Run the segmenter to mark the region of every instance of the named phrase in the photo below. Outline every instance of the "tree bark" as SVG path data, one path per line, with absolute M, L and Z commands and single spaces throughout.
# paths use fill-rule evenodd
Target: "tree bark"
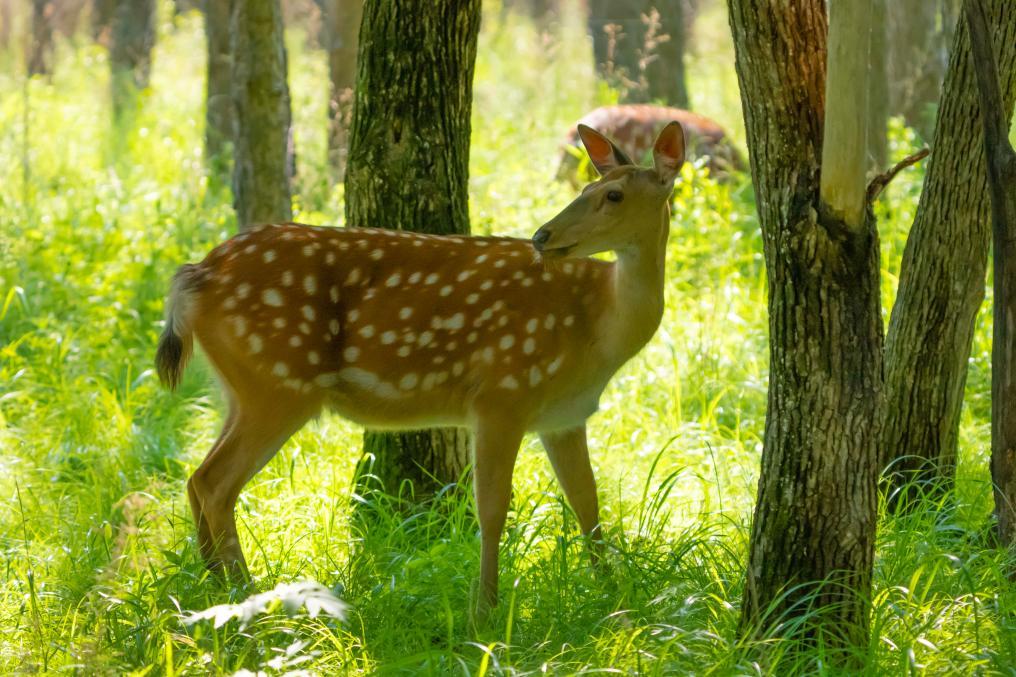
M 994 487 L 995 515 L 999 539 L 1006 548 L 1016 546 L 1016 415 L 1012 414 L 1016 406 L 1016 152 L 1008 140 L 1009 118 L 1004 116 L 998 71 L 986 18 L 983 0 L 967 0 L 966 13 L 972 44 L 972 54 L 978 87 L 984 136 L 984 151 L 992 213 L 994 287 L 992 369 L 992 437 L 991 472 Z
M 881 389 L 882 327 L 880 313 L 878 238 L 871 214 L 857 227 L 834 218 L 819 199 L 826 55 L 826 20 L 823 0 L 727 0 L 762 232 L 769 287 L 770 380 L 761 473 L 751 536 L 741 621 L 742 632 L 763 635 L 780 632 L 781 616 L 814 611 L 829 650 L 866 642 L 877 503 L 877 447 Z
M 233 172 L 234 202 L 239 230 L 256 223 L 284 221 L 292 218 L 290 184 L 293 172 L 291 146 L 291 118 L 287 74 L 287 60 L 283 37 L 283 23 L 279 0 L 246 0 L 233 3 L 231 21 L 233 66 L 232 77 L 232 96 L 236 120 L 234 144 L 234 167 Z
M 53 53 L 53 19 L 56 7 L 53 0 L 32 0 L 32 39 L 29 46 L 28 62 L 27 66 L 29 75 L 46 75 L 51 73 Z
M 891 463 L 892 505 L 907 506 L 919 492 L 947 490 L 954 475 L 960 412 L 976 315 L 983 298 L 990 235 L 985 163 L 975 160 L 983 154 L 980 130 L 970 122 L 978 119 L 979 109 L 970 54 L 970 42 L 965 22 L 960 22 L 955 39 L 935 131 L 934 143 L 916 216 L 903 254 L 899 284 L 886 339 L 885 371 L 887 406 L 882 441 L 883 464 Z M 988 0 L 986 7 L 1000 53 L 1004 115 L 1011 118 L 1016 97 L 1016 16 L 1010 0 Z
M 349 144 L 348 132 L 351 121 L 355 80 L 358 37 L 363 8 L 363 0 L 323 0 L 324 39 L 329 63 L 330 87 L 328 117 L 328 164 L 333 182 L 343 181 Z
M 205 155 L 216 176 L 227 176 L 229 143 L 233 140 L 234 124 L 233 102 L 230 83 L 232 76 L 232 56 L 230 50 L 230 0 L 203 0 L 207 54 Z
M 395 228 L 440 234 L 468 232 L 468 166 L 473 73 L 480 16 L 481 0 L 462 0 L 422 3 L 415 0 L 368 0 L 364 4 L 346 182 L 346 218 L 348 225 Z M 407 479 L 419 490 L 457 481 L 469 462 L 470 441 L 466 430 L 449 429 L 399 434 L 365 433 L 365 457 L 374 461 L 362 465 L 357 482 L 361 494 L 377 486 L 367 478 L 370 472 L 384 490 L 394 494 Z
M 115 124 L 126 122 L 134 115 L 139 104 L 139 93 L 149 85 L 151 66 L 151 55 L 155 40 L 156 0 L 115 0 L 111 16 L 110 33 L 110 55 L 113 115 Z

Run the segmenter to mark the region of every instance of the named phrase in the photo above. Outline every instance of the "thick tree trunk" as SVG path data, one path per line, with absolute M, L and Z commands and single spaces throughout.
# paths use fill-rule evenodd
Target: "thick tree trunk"
M 110 41 L 110 55 L 113 113 L 115 124 L 127 120 L 134 114 L 139 103 L 138 99 L 140 92 L 148 86 L 151 68 L 151 55 L 155 40 L 156 0 L 115 0 L 111 18 Z
M 27 66 L 29 75 L 45 75 L 51 73 L 53 53 L 53 20 L 56 9 L 54 0 L 32 0 L 32 38 L 29 44 L 28 62 Z
M 233 100 L 230 86 L 233 65 L 230 49 L 230 0 L 203 0 L 207 54 L 206 103 L 205 154 L 216 175 L 226 175 L 228 163 L 228 144 L 232 141 L 234 128 Z
M 949 57 L 948 50 L 954 17 L 950 9 L 951 0 L 892 0 L 888 5 L 889 32 L 891 36 L 889 55 L 890 109 L 892 114 L 903 116 L 907 124 L 918 130 L 925 140 L 929 140 L 934 129 L 934 108 L 939 99 Z
M 328 120 L 328 162 L 333 181 L 343 181 L 349 144 L 348 131 L 352 118 L 353 93 L 356 77 L 356 64 L 358 37 L 363 8 L 363 0 L 323 0 L 323 35 L 329 63 L 330 85 Z
M 346 182 L 346 221 L 353 226 L 397 228 L 432 233 L 468 233 L 468 166 L 473 73 L 480 16 L 480 0 L 435 3 L 412 0 L 368 0 L 364 4 Z M 409 480 L 419 489 L 458 480 L 469 461 L 469 435 L 461 429 L 398 434 L 366 433 L 365 456 L 375 461 L 362 467 L 358 482 L 361 492 L 374 488 L 363 472 L 371 472 L 387 492 L 398 492 L 402 481 Z
M 233 3 L 230 31 L 232 35 L 231 51 L 233 56 L 232 91 L 235 121 L 233 185 L 238 227 L 242 230 L 252 224 L 292 219 L 290 188 L 292 171 L 290 98 L 288 89 L 286 52 L 284 44 L 282 14 L 279 0 L 248 0 Z
M 983 156 L 980 128 L 970 123 L 979 116 L 967 27 L 962 21 L 956 32 L 924 187 L 902 260 L 898 291 L 887 332 L 885 364 L 887 406 L 881 447 L 884 463 L 892 463 L 893 503 L 905 506 L 923 488 L 920 481 L 938 479 L 937 489 L 947 488 L 954 474 L 960 412 L 976 315 L 983 298 L 990 234 L 985 164 L 974 159 Z M 1000 55 L 1004 111 L 1007 120 L 1012 114 L 1016 91 L 1016 17 L 1011 0 L 988 0 L 986 5 Z
M 1004 116 L 998 71 L 982 0 L 967 0 L 966 13 L 972 41 L 972 52 L 980 98 L 989 191 L 992 207 L 994 288 L 992 368 L 992 442 L 991 471 L 994 489 L 995 515 L 1000 543 L 1007 547 L 1016 545 L 1016 400 L 1016 152 L 1008 140 L 1009 118 Z
M 749 559 L 741 625 L 746 633 L 778 633 L 782 615 L 818 610 L 822 633 L 834 654 L 836 643 L 862 644 L 866 637 L 877 506 L 877 444 L 881 391 L 882 325 L 880 316 L 878 238 L 870 213 L 858 227 L 833 218 L 819 200 L 826 52 L 826 20 L 823 0 L 727 0 L 763 238 L 769 286 L 770 344 L 770 381 L 761 474 L 749 548 Z
M 639 103 L 657 100 L 667 105 L 685 108 L 689 106 L 684 64 L 685 41 L 685 0 L 590 0 L 588 27 L 593 40 L 594 58 L 598 73 L 608 84 L 620 90 L 622 102 Z

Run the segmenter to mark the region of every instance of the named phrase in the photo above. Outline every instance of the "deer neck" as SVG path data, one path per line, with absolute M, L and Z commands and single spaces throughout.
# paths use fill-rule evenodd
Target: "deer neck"
M 611 311 L 604 318 L 605 335 L 604 345 L 609 357 L 626 361 L 646 344 L 659 326 L 662 316 L 664 304 L 664 284 L 666 244 L 669 231 L 669 208 L 665 205 L 659 217 L 662 221 L 658 237 L 637 241 L 630 246 L 616 251 L 617 259 L 614 270 Z

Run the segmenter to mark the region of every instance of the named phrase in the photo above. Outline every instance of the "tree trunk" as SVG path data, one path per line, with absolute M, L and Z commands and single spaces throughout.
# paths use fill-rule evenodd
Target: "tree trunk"
M 893 504 L 906 506 L 920 491 L 947 489 L 954 475 L 960 412 L 976 315 L 983 298 L 990 234 L 985 165 L 977 160 L 983 154 L 980 130 L 975 124 L 979 109 L 970 54 L 970 42 L 964 21 L 956 32 L 934 138 L 934 148 L 926 172 L 924 187 L 902 259 L 898 291 L 887 332 L 885 366 L 887 407 L 881 447 L 884 464 L 892 463 Z M 1004 112 L 1007 119 L 1012 115 L 1016 89 L 1016 16 L 1010 0 L 989 0 L 986 5 L 1000 51 Z M 922 487 L 922 481 L 941 479 L 933 488 Z
M 351 121 L 353 101 L 353 90 L 356 78 L 356 65 L 358 37 L 363 8 L 363 0 L 323 0 L 324 39 L 329 63 L 330 85 L 328 120 L 328 162 L 333 182 L 343 181 L 348 153 L 348 131 Z
M 917 129 L 925 140 L 930 140 L 934 127 L 934 108 L 939 99 L 949 57 L 948 50 L 953 21 L 949 0 L 892 0 L 888 5 L 889 32 L 892 37 L 889 52 L 890 110 L 893 115 L 902 115 L 908 125 Z
M 751 536 L 741 626 L 747 634 L 779 633 L 783 616 L 813 611 L 832 654 L 842 644 L 863 644 L 866 639 L 877 504 L 877 439 L 881 394 L 882 327 L 880 313 L 878 238 L 870 211 L 858 226 L 836 219 L 819 199 L 827 28 L 823 0 L 727 0 L 763 239 L 769 287 L 770 380 L 761 473 Z
M 649 100 L 661 102 L 666 105 L 689 110 L 690 105 L 685 76 L 684 56 L 686 49 L 684 6 L 685 0 L 651 0 L 649 10 L 655 9 L 659 18 L 659 25 L 655 26 L 652 22 L 647 26 L 647 38 L 643 43 L 648 43 L 650 37 L 658 41 L 654 49 L 646 49 L 650 52 L 645 71 Z
M 992 209 L 994 288 L 992 368 L 992 437 L 991 471 L 994 487 L 995 515 L 1000 543 L 1009 548 L 1016 546 L 1016 416 L 1013 412 L 1016 407 L 1016 152 L 1008 140 L 1009 118 L 1004 115 L 997 67 L 982 0 L 967 0 L 966 13 L 972 44 L 972 54 L 977 80 L 984 133 L 984 147 Z
M 414 0 L 367 0 L 364 5 L 346 182 L 346 222 L 353 226 L 397 228 L 432 233 L 468 233 L 468 166 L 473 73 L 480 16 L 481 0 L 423 3 Z M 374 488 L 364 474 L 370 471 L 388 493 L 398 492 L 402 482 L 410 479 L 418 489 L 458 481 L 469 460 L 469 435 L 462 429 L 395 434 L 366 432 L 364 457 L 373 459 L 372 469 L 366 463 L 357 477 L 360 492 Z
M 279 0 L 248 0 L 233 2 L 230 31 L 232 36 L 231 51 L 233 56 L 232 91 L 235 121 L 233 187 L 238 226 L 241 231 L 251 224 L 290 220 L 292 216 L 290 189 L 292 170 L 290 102 L 287 79 L 287 61 L 283 35 L 282 13 Z
M 233 104 L 230 83 L 232 76 L 232 56 L 230 50 L 230 0 L 205 0 L 203 4 L 207 52 L 205 153 L 207 160 L 216 176 L 227 176 L 229 146 L 233 138 L 234 126 Z
M 685 39 L 685 0 L 590 0 L 588 26 L 593 39 L 594 59 L 598 73 L 610 85 L 620 90 L 622 102 L 641 103 L 656 100 L 668 105 L 687 109 L 689 105 L 684 65 Z
M 872 0 L 872 24 L 869 62 L 868 135 L 868 169 L 881 173 L 887 169 L 889 161 L 887 138 L 887 125 L 889 114 L 889 92 L 887 56 L 888 42 L 887 3 L 891 0 Z
M 112 11 L 110 29 L 110 55 L 113 115 L 115 124 L 129 123 L 139 105 L 139 93 L 149 85 L 151 66 L 151 55 L 155 40 L 156 0 L 115 0 Z
M 46 75 L 51 73 L 53 53 L 53 19 L 56 9 L 54 0 L 32 0 L 32 39 L 29 46 L 28 62 L 27 66 L 29 75 Z

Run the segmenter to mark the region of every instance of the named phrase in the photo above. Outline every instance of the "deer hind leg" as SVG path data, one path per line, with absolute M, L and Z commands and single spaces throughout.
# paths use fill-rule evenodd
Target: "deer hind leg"
M 583 533 L 591 539 L 591 554 L 595 564 L 602 553 L 596 484 L 589 458 L 585 425 L 577 428 L 540 434 L 540 438 L 547 452 L 553 468 L 566 497 L 577 517 Z
M 510 501 L 514 466 L 524 431 L 516 424 L 491 421 L 481 421 L 476 430 L 474 477 L 474 487 L 481 532 L 481 566 L 479 582 L 480 588 L 477 603 L 477 616 L 482 620 L 497 602 L 498 586 L 498 563 L 499 545 Z
M 319 399 L 287 395 L 257 403 L 237 398 L 219 440 L 188 482 L 188 491 L 198 530 L 200 550 L 209 567 L 237 577 L 247 577 L 247 567 L 240 547 L 234 513 L 235 504 L 243 487 L 274 455 L 286 440 L 320 409 Z

